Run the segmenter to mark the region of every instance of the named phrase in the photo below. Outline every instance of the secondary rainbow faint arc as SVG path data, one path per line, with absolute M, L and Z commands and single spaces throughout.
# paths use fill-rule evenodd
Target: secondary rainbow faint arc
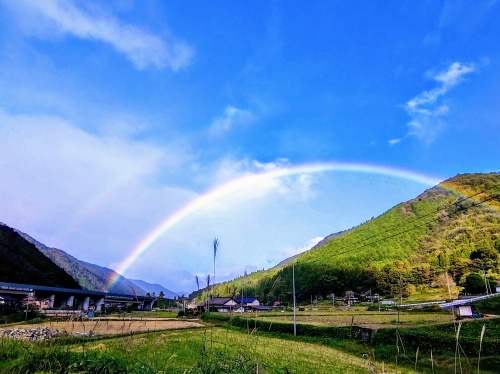
M 237 179 L 228 182 L 209 191 L 193 200 L 177 211 L 167 217 L 144 238 L 135 247 L 119 265 L 116 271 L 117 275 L 113 276 L 109 281 L 108 285 L 108 289 L 116 282 L 120 274 L 124 274 L 129 267 L 151 246 L 167 231 L 181 221 L 195 212 L 211 203 L 216 201 L 233 193 L 257 184 L 265 180 L 274 179 L 299 174 L 308 174 L 331 171 L 340 171 L 366 173 L 397 177 L 403 179 L 414 181 L 431 187 L 441 182 L 439 179 L 429 176 L 407 170 L 377 165 L 350 163 L 335 163 L 326 163 L 304 164 L 293 166 L 286 166 L 261 173 L 247 174 Z

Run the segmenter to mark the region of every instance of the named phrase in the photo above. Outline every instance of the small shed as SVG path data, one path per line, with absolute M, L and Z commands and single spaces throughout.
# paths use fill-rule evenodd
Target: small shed
M 454 308 L 454 313 L 456 317 L 456 319 L 479 318 L 483 317 L 483 316 L 477 309 L 477 307 L 474 307 L 470 305 L 459 305 Z

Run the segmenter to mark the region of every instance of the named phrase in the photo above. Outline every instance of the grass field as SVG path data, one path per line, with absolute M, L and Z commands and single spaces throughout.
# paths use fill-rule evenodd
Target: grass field
M 367 311 L 362 308 L 310 310 L 298 313 L 297 323 L 318 326 L 312 335 L 294 337 L 291 333 L 279 332 L 278 325 L 291 325 L 293 318 L 291 313 L 267 313 L 242 315 L 253 322 L 240 327 L 227 322 L 228 315 L 217 313 L 208 322 L 162 318 L 144 314 L 123 315 L 85 321 L 43 322 L 50 328 L 69 332 L 70 336 L 40 343 L 32 343 L 0 339 L 0 373 L 40 372 L 71 373 L 93 372 L 108 373 L 336 373 L 367 373 L 454 372 L 457 361 L 453 354 L 455 347 L 455 324 L 448 323 L 453 315 L 439 312 L 400 312 L 398 325 L 398 313 L 393 311 Z M 490 321 L 486 330 L 484 353 L 481 373 L 494 373 L 497 366 L 496 338 L 500 325 L 492 319 L 464 324 L 461 336 L 460 373 L 475 373 L 477 365 L 477 347 L 483 323 Z M 348 326 L 352 324 L 381 328 L 376 336 L 379 342 L 375 345 L 361 343 L 353 339 L 322 333 L 334 326 Z M 399 326 L 401 351 L 398 355 L 395 343 L 394 326 Z M 257 327 L 256 319 L 272 325 L 272 329 Z M 16 328 L 32 328 L 37 325 L 15 324 Z M 428 347 L 434 348 L 434 362 L 430 351 Z M 417 363 L 418 355 L 418 371 L 412 370 Z M 93 331 L 95 335 L 85 336 L 89 331 Z M 446 349 L 438 349 L 444 344 Z
M 450 313 L 427 313 L 402 311 L 398 313 L 398 311 L 369 311 L 358 309 L 349 309 L 345 310 L 339 309 L 329 311 L 325 310 L 317 310 L 298 312 L 296 316 L 297 323 L 317 325 L 318 326 L 347 326 L 354 325 L 373 328 L 388 327 L 413 327 L 431 324 L 452 322 L 454 316 Z M 284 313 L 261 313 L 257 316 L 254 314 L 246 314 L 247 318 L 253 317 L 263 321 L 276 322 L 293 322 L 293 313 L 286 312 Z
M 170 330 L 110 338 L 92 339 L 75 339 L 60 346 L 53 342 L 48 345 L 0 340 L 2 351 L 1 356 L 0 372 L 132 372 L 155 373 L 325 373 L 366 373 L 377 369 L 380 373 L 383 364 L 371 362 L 368 350 L 365 357 L 347 354 L 331 347 L 300 341 L 293 341 L 230 330 L 218 327 L 207 327 L 202 329 Z M 393 368 L 384 365 L 385 372 L 396 372 Z M 398 372 L 412 372 L 400 368 Z M 97 364 L 100 370 L 94 369 Z

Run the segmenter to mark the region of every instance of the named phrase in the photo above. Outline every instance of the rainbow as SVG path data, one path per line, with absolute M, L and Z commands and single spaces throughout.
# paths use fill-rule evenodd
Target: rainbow
M 416 182 L 431 187 L 440 183 L 442 179 L 437 178 L 402 169 L 370 164 L 328 162 L 324 163 L 305 164 L 279 167 L 262 173 L 250 173 L 212 189 L 196 198 L 163 220 L 136 245 L 119 265 L 116 270 L 116 274 L 108 280 L 108 290 L 118 279 L 120 274 L 124 274 L 131 265 L 163 235 L 174 226 L 194 213 L 212 203 L 237 192 L 270 180 L 301 174 L 310 174 L 335 171 L 340 171 L 356 173 L 366 173 L 394 177 Z

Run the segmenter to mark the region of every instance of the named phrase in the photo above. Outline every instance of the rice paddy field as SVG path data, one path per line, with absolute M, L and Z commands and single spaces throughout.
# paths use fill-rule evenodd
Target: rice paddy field
M 199 321 L 181 321 L 174 319 L 133 319 L 129 318 L 125 319 L 102 318 L 98 319 L 82 321 L 48 321 L 38 325 L 46 327 L 52 330 L 57 330 L 72 335 L 80 335 L 89 334 L 101 336 L 103 335 L 132 334 L 163 330 L 193 328 L 199 328 L 204 326 Z M 27 329 L 34 326 L 30 325 L 20 324 L 15 327 Z
M 345 353 L 333 348 L 303 341 L 294 341 L 238 331 L 233 331 L 220 327 L 207 327 L 194 329 L 169 330 L 124 336 L 93 339 L 75 339 L 59 343 L 55 341 L 48 344 L 0 340 L 1 354 L 0 373 L 27 372 L 102 372 L 188 373 L 345 373 L 396 372 L 390 366 L 373 362 L 369 354 L 358 356 Z M 92 362 L 96 362 L 100 369 L 93 371 L 86 367 Z
M 481 373 L 494 373 L 497 360 L 493 344 L 500 325 L 492 320 L 485 333 L 481 333 L 482 322 L 466 323 L 462 328 L 463 346 L 469 353 L 460 350 L 454 355 L 455 347 L 452 315 L 438 312 L 406 312 L 353 310 L 310 310 L 299 312 L 296 320 L 300 324 L 322 327 L 361 325 L 383 330 L 376 346 L 353 340 L 321 335 L 297 336 L 257 328 L 257 323 L 246 323 L 244 328 L 225 322 L 229 316 L 216 312 L 208 321 L 154 317 L 148 313 L 107 317 L 88 321 L 47 321 L 37 325 L 17 324 L 10 328 L 30 328 L 42 326 L 66 332 L 62 337 L 40 342 L 18 341 L 4 338 L 0 340 L 0 373 L 198 373 L 445 373 L 450 372 L 477 373 L 478 356 L 474 347 L 479 344 L 479 336 L 485 335 L 485 347 Z M 293 324 L 293 314 L 279 312 L 242 315 L 250 321 L 264 321 L 268 324 Z M 430 351 L 425 346 L 425 340 L 435 348 L 437 343 L 431 343 L 429 339 L 444 339 L 445 329 L 452 332 L 446 334 L 449 353 Z M 395 331 L 394 325 L 412 333 L 400 336 L 398 346 L 390 331 Z M 413 347 L 411 343 L 417 339 L 424 339 Z
M 347 326 L 354 325 L 371 328 L 410 327 L 423 326 L 431 324 L 448 323 L 454 320 L 454 316 L 450 313 L 435 313 L 409 312 L 405 311 L 401 312 L 393 311 L 368 311 L 353 309 L 339 309 L 335 310 L 315 310 L 298 312 L 296 316 L 297 323 L 308 324 L 319 326 Z M 293 323 L 293 313 L 288 312 L 282 313 L 276 313 L 261 313 L 256 316 L 252 314 L 243 315 L 249 318 L 253 317 L 265 321 L 272 322 Z

